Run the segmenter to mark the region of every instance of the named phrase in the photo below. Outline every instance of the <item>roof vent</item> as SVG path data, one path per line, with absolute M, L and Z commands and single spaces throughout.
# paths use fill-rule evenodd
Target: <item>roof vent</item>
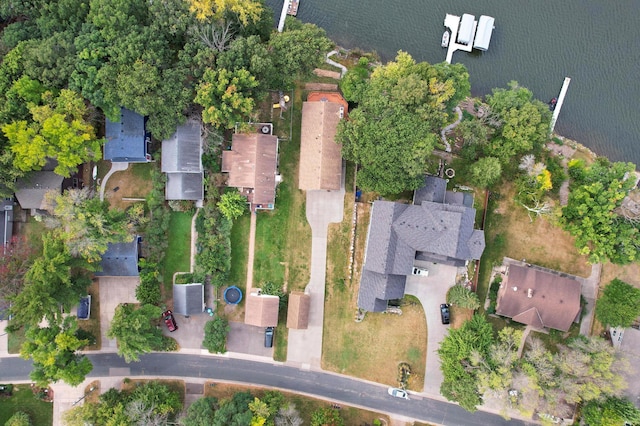
M 341 106 L 339 110 L 339 117 L 342 119 L 344 116 L 344 107 Z
M 533 294 L 533 289 L 529 288 L 527 292 L 527 296 L 528 298 L 532 298 Z
M 517 286 L 514 286 L 513 289 L 514 293 L 515 292 L 518 290 Z

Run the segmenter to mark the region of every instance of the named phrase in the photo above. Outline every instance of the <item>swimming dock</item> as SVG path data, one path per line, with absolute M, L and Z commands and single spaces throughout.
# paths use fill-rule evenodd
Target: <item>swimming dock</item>
M 571 80 L 569 77 L 565 77 L 560 93 L 558 97 L 556 105 L 554 109 L 550 127 L 550 133 L 553 133 L 557 119 L 559 114 Z
M 280 18 L 278 26 L 278 32 L 283 32 L 286 17 L 290 8 L 291 8 L 291 4 L 292 0 L 284 0 Z
M 450 29 L 451 33 L 450 39 L 447 52 L 446 61 L 447 63 L 451 64 L 452 58 L 453 53 L 457 50 L 461 50 L 467 52 L 471 52 L 473 47 L 473 39 L 469 44 L 464 44 L 458 43 L 458 32 L 460 25 L 461 19 L 459 16 L 448 14 L 447 13 L 444 22 L 444 26 Z M 477 22 L 473 22 L 473 33 L 475 33 Z

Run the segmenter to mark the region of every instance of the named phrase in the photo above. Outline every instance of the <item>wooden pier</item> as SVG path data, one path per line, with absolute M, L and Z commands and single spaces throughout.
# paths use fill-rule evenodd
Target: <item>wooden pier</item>
M 550 133 L 553 133 L 557 119 L 558 119 L 559 114 L 571 80 L 569 77 L 565 77 L 563 84 L 554 109 L 550 127 Z
M 284 0 L 280 18 L 278 26 L 278 32 L 283 32 L 286 17 L 291 4 L 292 0 Z
M 473 40 L 467 45 L 458 43 L 457 39 L 461 18 L 455 15 L 446 14 L 444 22 L 444 26 L 450 29 L 451 33 L 450 39 L 447 52 L 446 61 L 447 63 L 451 64 L 452 58 L 453 53 L 457 50 L 461 50 L 467 52 L 471 52 L 473 47 Z M 474 22 L 473 29 L 473 34 L 475 34 L 477 22 Z

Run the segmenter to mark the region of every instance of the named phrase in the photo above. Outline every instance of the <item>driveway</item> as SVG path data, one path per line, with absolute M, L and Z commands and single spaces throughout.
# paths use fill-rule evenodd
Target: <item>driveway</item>
M 443 380 L 443 376 L 440 367 L 440 359 L 436 351 L 439 347 L 442 340 L 446 335 L 449 325 L 441 324 L 440 304 L 445 303 L 447 290 L 455 284 L 456 276 L 458 271 L 457 267 L 421 261 L 416 261 L 414 265 L 429 270 L 428 277 L 409 275 L 406 282 L 405 293 L 417 297 L 420 301 L 425 312 L 428 334 L 424 388 L 423 392 L 440 398 L 440 386 Z
M 265 328 L 246 324 L 239 322 L 230 322 L 229 324 L 231 329 L 227 337 L 227 349 L 229 352 L 253 355 L 273 358 L 273 348 L 264 348 L 264 341 Z
M 182 315 L 174 313 L 174 317 L 178 326 L 177 330 L 173 332 L 169 331 L 167 326 L 162 323 L 163 334 L 173 338 L 178 342 L 180 348 L 186 350 L 194 350 L 198 353 L 202 348 L 202 343 L 204 336 L 204 328 L 207 321 L 214 319 L 206 313 L 203 313 L 186 317 Z
M 628 387 L 625 391 L 625 395 L 637 406 L 640 407 L 640 330 L 632 328 L 628 328 L 624 330 L 624 337 L 621 344 L 620 351 L 624 354 L 630 365 L 628 371 L 624 372 L 623 375 L 627 381 Z
M 138 303 L 135 294 L 135 290 L 140 281 L 139 277 L 99 277 L 100 299 L 100 316 L 102 351 L 111 351 L 115 352 L 117 348 L 116 340 L 107 339 L 106 335 L 108 330 L 116 308 L 121 303 Z
M 342 183 L 342 190 L 334 191 L 307 191 L 306 198 L 306 216 L 312 231 L 312 246 L 310 280 L 304 292 L 310 295 L 310 306 L 308 324 L 308 328 L 304 330 L 289 329 L 288 342 L 287 362 L 305 368 L 321 368 L 325 290 L 327 244 L 327 228 L 330 223 L 338 223 L 342 221 L 344 213 L 344 182 L 345 170 L 343 164 Z

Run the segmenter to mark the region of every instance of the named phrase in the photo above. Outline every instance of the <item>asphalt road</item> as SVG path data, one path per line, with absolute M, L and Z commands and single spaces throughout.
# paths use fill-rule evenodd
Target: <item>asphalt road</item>
M 130 377 L 139 376 L 161 377 L 165 376 L 189 378 L 194 377 L 268 386 L 299 393 L 314 395 L 348 405 L 355 405 L 373 410 L 412 418 L 425 422 L 455 426 L 520 425 L 535 424 L 514 420 L 507 421 L 500 416 L 484 412 L 470 413 L 456 405 L 411 394 L 409 401 L 392 397 L 387 394 L 387 387 L 339 375 L 317 371 L 308 371 L 282 365 L 267 364 L 253 361 L 184 354 L 168 354 L 157 353 L 140 356 L 141 362 L 128 364 L 115 354 L 96 354 L 88 356 L 95 367 L 88 377 L 105 377 L 113 375 Z M 28 375 L 31 369 L 31 362 L 15 357 L 0 359 L 0 384 L 21 380 L 28 380 Z

